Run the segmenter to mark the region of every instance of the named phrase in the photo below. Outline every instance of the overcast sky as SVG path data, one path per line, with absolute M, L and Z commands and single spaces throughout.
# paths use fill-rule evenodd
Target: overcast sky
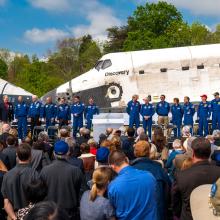
M 102 40 L 106 39 L 106 28 L 117 25 L 121 25 L 125 24 L 128 16 L 132 14 L 138 4 L 144 4 L 146 0 L 0 0 L 0 48 L 7 48 L 13 51 L 30 54 L 36 54 L 41 57 L 47 53 L 48 49 L 54 49 L 56 40 L 66 37 L 78 37 L 86 34 L 90 34 L 96 39 Z M 220 0 L 166 0 L 167 2 L 172 3 L 183 13 L 184 18 L 188 23 L 192 23 L 194 21 L 199 21 L 207 25 L 213 31 L 217 23 L 220 23 Z M 149 2 L 157 2 L 157 0 L 149 0 Z

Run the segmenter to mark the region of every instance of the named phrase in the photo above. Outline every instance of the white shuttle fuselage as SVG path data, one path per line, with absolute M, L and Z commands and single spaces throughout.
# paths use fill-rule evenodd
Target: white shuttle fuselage
M 178 97 L 182 102 L 184 96 L 189 96 L 192 102 L 196 102 L 200 100 L 200 95 L 204 93 L 211 99 L 213 93 L 220 90 L 220 44 L 214 44 L 210 45 L 206 45 L 185 47 L 138 51 L 114 53 L 104 55 L 98 62 L 93 69 L 83 74 L 60 86 L 56 89 L 50 92 L 43 97 L 51 95 L 57 99 L 66 95 L 70 101 L 72 94 L 78 94 L 85 102 L 91 96 L 95 97 L 96 102 L 99 106 L 104 108 L 115 107 L 124 107 L 131 98 L 132 94 L 138 94 L 141 99 L 149 95 L 151 96 L 152 102 L 158 102 L 161 94 L 165 94 L 167 102 L 172 102 L 174 97 Z

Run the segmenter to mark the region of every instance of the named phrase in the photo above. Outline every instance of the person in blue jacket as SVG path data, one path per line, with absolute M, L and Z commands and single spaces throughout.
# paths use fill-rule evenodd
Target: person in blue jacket
M 157 205 L 157 199 L 161 199 L 157 197 L 157 188 L 158 186 L 156 180 L 153 175 L 149 172 L 143 171 L 135 168 L 129 165 L 128 157 L 121 151 L 117 150 L 110 153 L 109 158 L 109 164 L 115 173 L 116 172 L 118 174 L 114 180 L 109 184 L 108 189 L 108 197 L 113 207 L 115 206 L 116 218 L 120 220 L 158 220 Z
M 140 119 L 139 112 L 140 114 L 141 105 L 139 101 L 138 100 L 138 95 L 133 95 L 132 98 L 132 100 L 128 102 L 126 110 L 129 116 L 129 127 L 133 129 L 134 123 L 136 128 L 138 128 L 140 125 Z
M 99 113 L 99 109 L 94 102 L 94 100 L 91 96 L 89 99 L 89 106 L 88 104 L 85 108 L 84 114 L 85 118 L 87 121 L 87 127 L 90 131 L 92 127 L 92 120 L 94 115 L 98 115 Z
M 192 135 L 193 129 L 194 122 L 193 117 L 195 113 L 195 106 L 190 102 L 190 98 L 187 96 L 185 96 L 184 99 L 183 112 L 184 110 L 184 118 L 183 122 L 184 126 L 190 126 L 190 132 Z
M 44 106 L 42 106 L 42 111 L 43 111 L 42 115 L 44 117 L 40 120 L 45 119 L 46 123 L 46 130 L 49 126 L 53 126 L 55 125 L 55 121 L 57 114 L 57 105 L 52 102 L 52 96 L 51 98 L 50 96 L 46 98 L 46 102 Z
M 220 101 L 219 92 L 216 92 L 213 94 L 215 98 L 211 101 L 212 118 L 212 130 L 216 130 L 216 129 L 220 130 Z
M 78 96 L 74 96 L 73 105 L 71 107 L 71 112 L 73 115 L 73 136 L 76 137 L 76 135 L 79 129 L 83 127 L 83 114 L 85 107 L 84 103 L 80 102 L 80 97 Z
M 169 103 L 165 101 L 165 95 L 161 95 L 160 98 L 161 101 L 158 104 L 157 102 L 156 108 L 156 112 L 158 115 L 158 125 L 161 126 L 159 125 L 164 125 L 165 130 L 165 134 L 168 135 L 168 131 L 167 128 L 169 124 L 169 119 L 168 115 L 170 110 L 170 105 Z
M 33 95 L 32 98 L 32 104 L 31 102 L 30 107 L 28 113 L 28 118 L 31 123 L 31 134 L 33 134 L 33 130 L 35 126 L 40 126 L 41 124 L 40 120 L 39 119 L 43 117 L 42 104 L 38 99 L 39 98 L 35 95 Z
M 172 119 L 171 123 L 175 126 L 174 131 L 174 137 L 181 137 L 181 129 L 183 114 L 183 107 L 179 104 L 179 100 L 178 98 L 174 98 L 174 103 L 171 107 Z
M 145 103 L 142 105 L 141 106 L 140 114 L 142 115 L 143 119 L 143 127 L 145 131 L 146 134 L 147 131 L 148 129 L 148 135 L 150 138 L 151 140 L 152 128 L 152 118 L 155 113 L 155 109 L 153 105 L 150 103 L 148 102 L 150 101 L 148 97 L 147 97 L 143 99 Z
M 200 103 L 198 107 L 197 114 L 197 118 L 199 122 L 199 135 L 202 136 L 204 135 L 207 136 L 209 132 L 208 131 L 208 120 L 210 119 L 211 113 L 211 105 L 207 100 L 207 94 L 206 96 L 205 94 L 201 96 L 202 101 Z M 203 132 L 204 130 L 204 134 Z
M 18 97 L 18 102 L 15 107 L 15 119 L 17 120 L 18 124 L 18 135 L 19 139 L 23 140 L 27 135 L 27 121 L 28 109 L 28 105 L 23 101 L 23 97 L 21 96 Z
M 57 108 L 57 119 L 59 124 L 59 128 L 63 127 L 61 126 L 66 126 L 70 123 L 71 119 L 71 114 L 70 107 L 66 102 L 65 98 L 64 97 L 60 99 L 60 103 Z

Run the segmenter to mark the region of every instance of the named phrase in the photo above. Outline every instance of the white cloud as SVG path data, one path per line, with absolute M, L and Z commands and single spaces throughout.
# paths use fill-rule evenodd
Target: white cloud
M 41 8 L 49 11 L 65 11 L 70 10 L 71 6 L 71 0 L 28 0 L 33 6 L 37 8 Z
M 122 24 L 122 22 L 115 16 L 113 11 L 109 8 L 103 5 L 98 3 L 98 2 L 93 0 L 89 5 L 84 5 L 83 10 L 81 13 L 84 14 L 89 24 L 87 25 L 79 25 L 75 27 L 72 27 L 71 30 L 73 34 L 75 37 L 79 37 L 86 34 L 91 34 L 93 38 L 97 39 L 102 40 L 106 39 L 106 35 L 107 35 L 106 29 L 113 26 L 117 26 Z
M 97 0 L 80 0 L 82 1 L 76 0 L 28 0 L 34 7 L 38 7 L 51 12 L 57 12 L 61 13 L 68 12 L 74 13 L 79 16 L 83 17 L 88 24 L 81 24 L 74 26 L 70 27 L 68 33 L 60 30 L 54 29 L 50 29 L 42 31 L 36 28 L 31 30 L 26 31 L 25 38 L 32 42 L 39 43 L 49 41 L 52 37 L 51 30 L 53 30 L 53 33 L 57 35 L 53 37 L 57 39 L 57 36 L 63 35 L 66 36 L 71 33 L 75 37 L 80 37 L 87 34 L 91 34 L 94 39 L 102 40 L 106 39 L 107 34 L 106 29 L 113 26 L 117 26 L 123 23 L 114 15 L 114 11 L 109 7 L 102 4 Z
M 219 14 L 220 6 L 220 0 L 163 0 L 169 3 L 173 4 L 179 8 L 185 9 L 189 10 L 192 14 L 199 15 L 211 16 L 220 17 L 220 12 Z M 158 0 L 150 0 L 150 2 L 158 2 Z
M 116 18 L 111 14 L 101 13 L 97 13 L 93 12 L 95 13 L 89 13 L 87 17 L 87 20 L 91 23 L 88 25 L 80 25 L 72 28 L 73 35 L 76 37 L 79 37 L 83 35 L 88 34 L 92 35 L 92 37 L 96 39 L 103 40 L 106 38 L 106 29 L 109 27 L 116 26 L 121 24 L 120 20 Z
M 53 42 L 59 39 L 61 39 L 68 36 L 69 34 L 69 33 L 59 29 L 54 28 L 41 30 L 42 29 L 34 28 L 30 30 L 28 30 L 24 33 L 24 37 L 27 42 L 38 43 L 44 43 Z

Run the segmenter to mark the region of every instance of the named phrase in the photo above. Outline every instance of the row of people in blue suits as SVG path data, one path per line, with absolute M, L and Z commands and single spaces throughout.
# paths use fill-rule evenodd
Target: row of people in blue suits
M 31 124 L 31 132 L 33 133 L 34 127 L 40 125 L 41 121 L 45 120 L 47 129 L 50 126 L 54 126 L 57 121 L 59 122 L 59 127 L 70 124 L 71 118 L 71 114 L 73 114 L 73 134 L 75 137 L 77 132 L 83 125 L 83 113 L 87 122 L 87 128 L 91 130 L 92 124 L 93 115 L 99 114 L 99 109 L 94 103 L 93 97 L 89 99 L 89 105 L 85 106 L 81 101 L 80 103 L 80 98 L 77 96 L 74 97 L 74 102 L 72 107 L 65 103 L 65 99 L 63 98 L 60 99 L 60 103 L 58 106 L 52 102 L 52 97 L 47 97 L 45 105 L 44 105 L 38 100 L 37 96 L 32 96 L 32 102 L 29 107 L 23 100 L 21 96 L 18 97 L 18 103 L 15 107 L 15 117 L 18 122 L 18 133 L 20 140 L 27 136 L 27 119 L 29 119 Z
M 151 138 L 152 122 L 152 118 L 156 111 L 158 115 L 158 125 L 160 117 L 168 120 L 168 115 L 170 111 L 172 113 L 172 117 L 171 124 L 175 125 L 174 132 L 175 137 L 181 137 L 181 127 L 183 121 L 183 125 L 187 125 L 191 127 L 191 133 L 193 126 L 194 122 L 193 118 L 195 113 L 195 107 L 190 101 L 189 97 L 184 97 L 184 104 L 182 105 L 179 104 L 179 99 L 174 97 L 174 104 L 170 107 L 169 103 L 165 101 L 165 96 L 161 94 L 161 101 L 157 103 L 156 108 L 150 103 L 148 98 L 145 98 L 144 101 L 145 103 L 141 105 L 138 100 L 138 96 L 134 95 L 130 101 L 127 106 L 127 112 L 129 115 L 129 128 L 134 126 L 139 127 L 140 125 L 139 114 L 141 114 L 143 121 L 143 127 Z M 208 135 L 208 122 L 212 113 L 212 130 L 220 129 L 220 100 L 219 93 L 217 92 L 214 94 L 215 98 L 210 102 L 207 101 L 207 95 L 202 95 L 201 98 L 202 99 L 198 106 L 197 114 L 197 118 L 199 123 L 199 136 Z
M 89 103 L 86 107 L 84 104 L 85 103 L 80 102 L 80 98 L 79 96 L 75 96 L 73 101 L 73 105 L 71 107 L 71 112 L 73 115 L 73 136 L 75 137 L 79 129 L 83 127 L 83 114 L 85 118 L 87 123 L 87 128 L 90 130 L 92 127 L 92 120 L 94 115 L 98 115 L 99 114 L 99 110 L 98 106 L 94 103 L 94 99 L 93 98 L 89 98 Z

